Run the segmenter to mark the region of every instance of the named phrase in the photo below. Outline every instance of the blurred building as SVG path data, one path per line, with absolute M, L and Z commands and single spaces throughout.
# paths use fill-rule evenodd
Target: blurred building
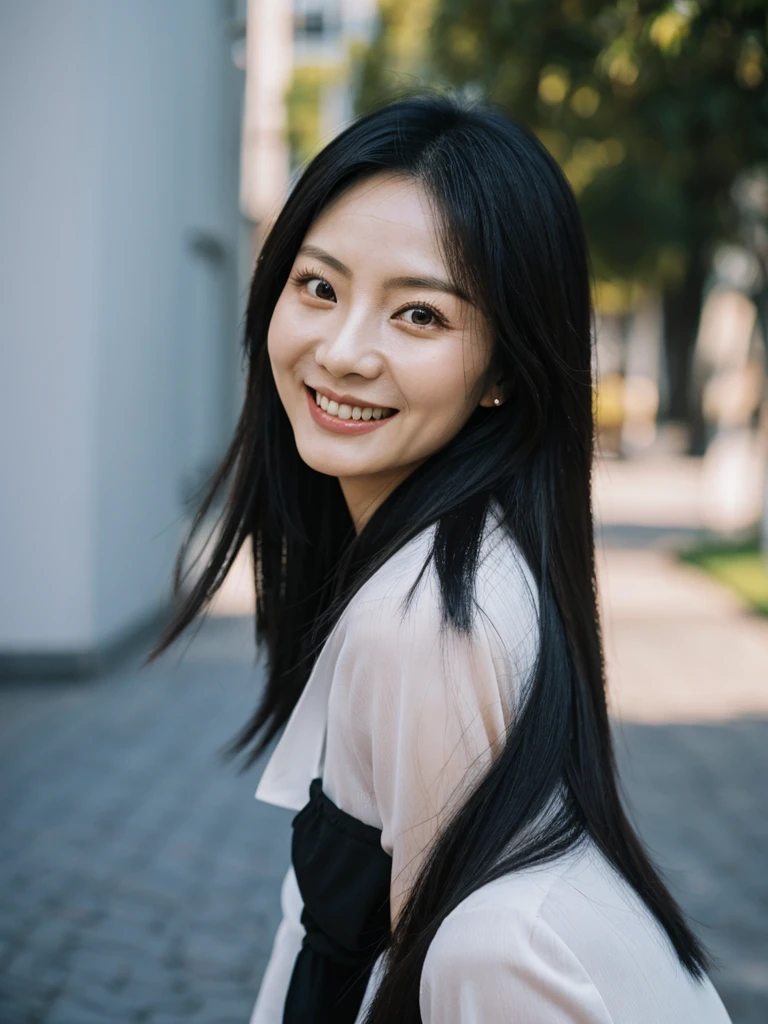
M 247 67 L 241 179 L 241 208 L 253 227 L 253 247 L 257 251 L 268 229 L 283 204 L 288 187 L 306 161 L 353 118 L 356 59 L 374 36 L 378 17 L 377 0 L 248 0 Z
M 354 114 L 355 60 L 374 37 L 379 15 L 376 0 L 294 0 L 294 53 L 297 86 L 311 93 L 314 84 L 317 108 L 315 129 L 319 146 L 324 145 Z
M 290 173 L 290 149 L 287 134 L 286 94 L 290 86 L 293 70 L 293 13 L 291 0 L 248 0 L 245 60 L 246 77 L 241 160 L 240 203 L 243 214 L 251 224 L 254 256 L 271 220 L 275 217 L 283 202 Z
M 2 505 L 0 539 L 0 667 L 5 674 L 78 674 L 95 670 L 156 619 L 167 605 L 170 573 L 188 501 L 220 455 L 230 435 L 238 401 L 240 286 L 247 235 L 238 207 L 243 75 L 234 58 L 245 20 L 245 4 L 218 0 L 6 0 L 0 7 L 0 132 L 3 154 L 0 171 L 0 405 Z
M 334 133 L 352 114 L 353 48 L 370 38 L 375 24 L 376 0 L 25 0 L 8 0 L 0 6 L 0 136 L 4 153 L 0 175 L 0 424 L 4 439 L 0 464 L 3 493 L 0 546 L 3 593 L 0 615 L 0 674 L 55 676 L 94 673 L 130 647 L 167 612 L 172 564 L 196 498 L 230 439 L 242 396 L 241 324 L 254 255 L 302 160 L 300 120 L 307 109 L 307 76 L 315 82 L 308 99 L 315 116 L 313 143 Z

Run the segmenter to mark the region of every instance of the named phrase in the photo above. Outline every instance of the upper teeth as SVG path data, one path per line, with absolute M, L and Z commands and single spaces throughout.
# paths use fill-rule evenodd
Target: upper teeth
M 376 420 L 391 414 L 392 410 L 376 407 L 367 407 L 351 406 L 347 404 L 341 404 L 315 392 L 315 403 L 328 413 L 342 419 L 365 420 Z

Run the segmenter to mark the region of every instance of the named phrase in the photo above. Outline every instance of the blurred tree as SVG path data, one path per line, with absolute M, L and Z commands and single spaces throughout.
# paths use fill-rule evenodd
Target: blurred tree
M 377 31 L 370 46 L 356 52 L 357 66 L 354 106 L 356 115 L 378 108 L 385 101 L 417 92 L 426 84 L 432 84 L 435 74 L 429 48 L 423 44 L 431 32 L 437 0 L 378 0 L 379 19 Z
M 286 96 L 288 129 L 287 134 L 291 152 L 291 161 L 294 168 L 309 161 L 328 140 L 323 137 L 322 108 L 327 89 L 345 81 L 347 68 L 343 62 L 335 63 L 301 65 L 294 68 L 291 84 Z
M 435 0 L 426 49 L 423 44 L 410 64 L 401 39 L 412 25 L 415 9 L 429 9 L 427 1 L 383 0 L 380 33 L 368 55 L 358 99 L 361 111 L 376 105 L 392 84 L 386 70 L 417 73 L 425 84 L 469 87 L 497 102 L 532 128 L 561 164 L 578 197 L 588 233 L 595 272 L 600 284 L 598 302 L 606 312 L 618 312 L 636 297 L 638 286 L 659 286 L 664 296 L 669 418 L 688 419 L 690 362 L 712 245 L 736 231 L 730 189 L 739 171 L 768 159 L 767 0 L 497 0 Z

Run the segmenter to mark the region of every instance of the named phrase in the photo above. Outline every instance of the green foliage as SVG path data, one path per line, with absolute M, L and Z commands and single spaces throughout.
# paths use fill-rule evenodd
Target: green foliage
M 759 614 L 768 615 L 768 558 L 760 552 L 757 539 L 737 542 L 710 542 L 689 550 L 681 554 L 681 560 L 697 567 L 708 573 L 735 591 Z
M 500 104 L 533 129 L 562 166 L 580 200 L 597 273 L 672 288 L 684 278 L 690 262 L 733 230 L 729 193 L 735 177 L 745 168 L 768 159 L 768 4 L 763 0 L 500 0 L 381 0 L 381 29 L 363 65 L 357 109 L 372 109 L 396 83 L 405 91 L 423 84 L 470 88 Z
M 305 163 L 314 155 L 323 142 L 321 138 L 321 113 L 324 90 L 342 80 L 345 74 L 344 66 L 328 65 L 307 65 L 295 68 L 290 88 L 286 96 L 288 129 L 287 133 L 293 166 L 297 166 Z
M 379 26 L 373 42 L 360 57 L 358 64 L 357 87 L 355 95 L 355 114 L 364 114 L 382 105 L 386 101 L 416 93 L 434 84 L 435 76 L 429 48 L 426 44 L 434 18 L 435 0 L 379 0 Z

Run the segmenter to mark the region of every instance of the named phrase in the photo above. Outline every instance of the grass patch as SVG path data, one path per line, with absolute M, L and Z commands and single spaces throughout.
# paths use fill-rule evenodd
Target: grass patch
M 757 538 L 735 542 L 707 542 L 679 553 L 681 561 L 695 566 L 706 572 L 736 592 L 759 614 L 768 616 L 768 558 L 761 553 Z

